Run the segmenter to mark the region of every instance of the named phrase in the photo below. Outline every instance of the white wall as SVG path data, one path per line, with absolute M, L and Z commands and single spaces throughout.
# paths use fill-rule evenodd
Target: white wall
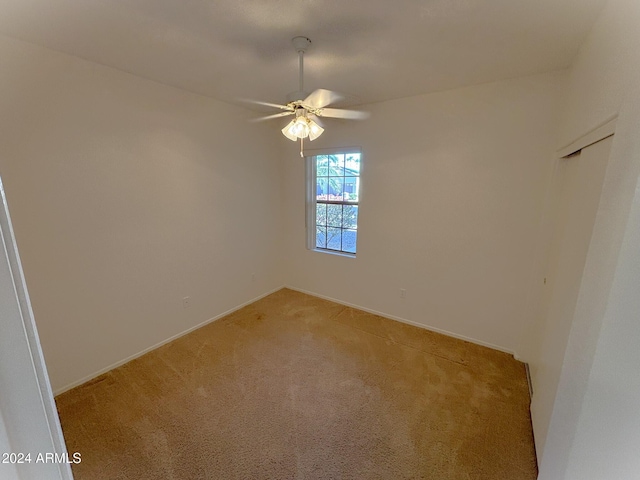
M 288 143 L 285 169 L 288 267 L 286 277 L 289 285 L 470 339 L 508 351 L 516 351 L 519 342 L 539 221 L 556 145 L 558 91 L 564 77 L 556 73 L 517 79 L 365 106 L 373 115 L 365 122 L 326 121 L 326 132 L 308 148 L 359 146 L 363 148 L 362 187 L 358 231 L 358 255 L 353 259 L 305 250 L 304 201 L 304 165 L 293 142 Z M 407 289 L 406 299 L 399 298 L 399 288 Z
M 60 390 L 215 316 L 283 285 L 280 262 L 282 227 L 280 205 L 281 166 L 278 141 L 270 127 L 246 123 L 249 111 L 16 40 L 0 37 L 0 112 L 0 173 L 5 185 L 42 343 L 54 390 Z M 191 296 L 191 308 L 182 309 L 182 297 Z
M 638 375 L 640 360 L 637 355 L 637 340 L 640 334 L 637 318 L 638 306 L 634 303 L 640 283 L 637 273 L 639 244 L 638 238 L 637 183 L 640 166 L 640 145 L 637 139 L 640 132 L 640 39 L 640 4 L 632 0 L 612 0 L 606 7 L 580 51 L 570 71 L 559 145 L 565 145 L 618 112 L 618 121 L 586 262 L 572 326 L 563 358 L 557 366 L 561 372 L 555 399 L 548 412 L 537 412 L 550 418 L 548 434 L 541 439 L 542 432 L 535 431 L 537 444 L 544 443 L 543 451 L 539 451 L 540 479 L 619 479 L 636 478 L 639 469 L 637 451 L 640 428 Z M 528 357 L 531 337 L 524 336 L 522 350 L 526 360 L 536 364 L 544 359 Z

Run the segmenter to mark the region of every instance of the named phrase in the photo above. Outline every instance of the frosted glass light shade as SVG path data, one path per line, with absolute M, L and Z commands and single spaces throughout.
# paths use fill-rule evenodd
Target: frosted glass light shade
M 309 139 L 312 141 L 319 137 L 324 131 L 324 129 L 317 124 L 317 123 L 312 120 L 309 120 Z
M 295 119 L 293 127 L 293 134 L 298 138 L 306 138 L 309 134 L 309 122 L 307 118 L 300 116 Z
M 293 129 L 295 122 L 295 120 L 293 120 L 282 129 L 282 132 L 284 136 L 293 141 L 297 140 L 296 134 L 295 136 Z

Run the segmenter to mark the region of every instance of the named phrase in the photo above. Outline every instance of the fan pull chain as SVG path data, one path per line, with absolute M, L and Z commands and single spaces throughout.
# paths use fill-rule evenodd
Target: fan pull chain
M 300 141 L 301 150 L 300 151 L 300 155 L 303 159 L 304 158 L 303 147 L 304 138 L 301 138 Z

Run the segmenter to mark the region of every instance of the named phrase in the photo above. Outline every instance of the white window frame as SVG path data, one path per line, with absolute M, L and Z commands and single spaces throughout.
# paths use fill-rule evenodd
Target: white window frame
M 316 184 L 317 180 L 314 160 L 316 156 L 325 155 L 359 153 L 361 157 L 360 172 L 359 178 L 362 179 L 362 161 L 363 153 L 361 147 L 345 147 L 343 148 L 309 149 L 305 149 L 305 165 L 306 187 L 306 212 L 305 216 L 306 238 L 306 246 L 308 250 L 351 258 L 355 258 L 357 253 L 357 246 L 356 253 L 352 253 L 335 250 L 316 248 L 316 211 L 317 197 Z M 360 181 L 358 192 L 358 201 L 357 205 L 360 206 L 362 199 L 362 181 Z M 359 222 L 359 215 L 360 209 L 358 209 L 358 224 Z

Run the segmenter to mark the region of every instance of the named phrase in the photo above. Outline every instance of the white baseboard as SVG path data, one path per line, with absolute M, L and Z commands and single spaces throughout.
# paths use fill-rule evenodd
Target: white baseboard
M 58 395 L 87 382 L 122 365 L 164 345 L 210 323 L 211 323 L 240 309 L 286 287 L 280 285 L 279 287 L 258 296 L 226 311 L 214 317 L 204 321 L 186 330 L 172 336 L 139 352 L 99 370 L 54 391 L 54 396 Z
M 343 305 L 357 309 L 396 321 L 414 326 L 430 331 L 458 339 L 506 353 L 512 355 L 516 360 L 520 360 L 515 352 L 506 348 L 493 344 L 435 327 L 423 324 L 410 320 L 368 308 L 316 293 L 288 285 L 285 285 L 286 288 L 313 296 L 337 303 Z

